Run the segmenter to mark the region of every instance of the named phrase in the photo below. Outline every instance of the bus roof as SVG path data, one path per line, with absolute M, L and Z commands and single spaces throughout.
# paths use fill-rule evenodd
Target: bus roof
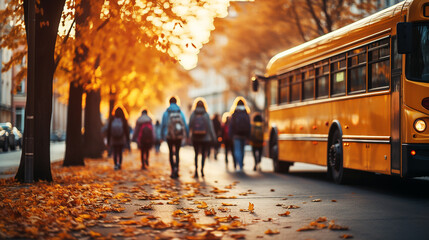
M 376 13 L 339 29 L 297 46 L 282 52 L 274 56 L 267 65 L 266 70 L 265 77 L 273 77 L 297 68 L 308 63 L 308 61 L 317 61 L 325 59 L 330 56 L 334 55 L 343 48 L 349 46 L 354 46 L 371 38 L 381 37 L 390 34 L 393 28 L 392 24 L 396 25 L 400 18 L 407 13 L 407 11 L 414 2 L 408 0 L 397 4 Z

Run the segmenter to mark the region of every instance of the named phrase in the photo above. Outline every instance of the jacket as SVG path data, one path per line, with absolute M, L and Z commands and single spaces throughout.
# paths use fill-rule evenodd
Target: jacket
M 180 108 L 177 104 L 173 103 L 170 104 L 170 105 L 164 113 L 162 117 L 161 126 L 161 131 L 162 139 L 165 140 L 166 140 L 167 135 L 168 131 L 168 122 L 169 116 L 168 118 L 169 112 L 176 111 L 180 111 L 180 112 L 182 119 L 183 122 L 185 126 L 186 136 L 189 137 L 189 129 L 184 115 Z
M 213 125 L 212 121 L 211 121 L 210 117 L 204 108 L 205 107 L 196 107 L 196 109 L 192 113 L 190 117 L 189 124 L 190 134 L 191 132 L 191 138 L 192 142 L 214 142 L 217 138 Z M 203 136 L 196 136 L 192 135 L 192 131 L 195 126 L 195 117 L 198 113 L 199 114 L 203 115 L 204 121 L 205 122 L 207 129 L 208 127 L 206 134 Z

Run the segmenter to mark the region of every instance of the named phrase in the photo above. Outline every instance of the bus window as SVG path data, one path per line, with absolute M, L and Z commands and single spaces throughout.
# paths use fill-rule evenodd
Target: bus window
M 429 23 L 423 23 L 421 24 L 417 24 L 413 26 L 413 46 L 412 53 L 406 55 L 406 75 L 408 79 L 413 80 L 420 81 L 429 82 Z
M 332 58 L 331 61 L 331 95 L 340 95 L 345 93 L 345 82 L 346 78 L 345 73 L 346 66 L 345 53 L 340 55 Z
M 270 81 L 270 104 L 272 105 L 276 105 L 278 102 L 278 80 L 276 79 L 274 79 Z
M 327 97 L 329 93 L 329 64 L 327 60 L 319 64 L 316 69 L 316 98 L 318 98 Z
M 389 62 L 390 52 L 389 43 L 389 39 L 385 39 L 380 41 L 370 44 L 368 49 L 369 59 L 369 89 L 373 90 L 373 89 L 389 87 L 390 69 Z
M 295 70 L 295 74 L 292 80 L 291 87 L 291 102 L 301 101 L 300 100 L 301 86 L 302 78 L 302 74 L 300 70 L 296 71 Z
M 303 95 L 302 99 L 305 100 L 309 100 L 314 99 L 314 73 L 315 71 L 312 65 L 311 67 L 307 68 L 305 72 L 303 74 L 304 77 L 303 82 Z
M 289 102 L 290 94 L 290 82 L 292 78 L 291 76 L 286 76 L 286 77 L 280 80 L 280 103 L 287 103 Z
M 365 48 L 361 48 L 353 50 L 348 53 L 348 82 L 349 80 L 348 88 L 348 92 L 361 92 L 366 90 L 366 48 L 364 47 Z

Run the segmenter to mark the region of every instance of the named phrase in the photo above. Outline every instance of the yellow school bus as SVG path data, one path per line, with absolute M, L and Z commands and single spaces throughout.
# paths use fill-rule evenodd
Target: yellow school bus
M 342 183 L 349 169 L 406 177 L 429 176 L 429 75 L 429 0 L 416 1 L 404 1 L 347 26 L 275 55 L 269 62 L 264 76 L 258 76 L 253 79 L 254 88 L 258 87 L 258 82 L 264 82 L 267 105 L 266 111 L 267 127 L 266 139 L 269 155 L 273 160 L 275 172 L 288 171 L 293 162 L 300 162 L 327 166 L 328 174 L 336 183 Z

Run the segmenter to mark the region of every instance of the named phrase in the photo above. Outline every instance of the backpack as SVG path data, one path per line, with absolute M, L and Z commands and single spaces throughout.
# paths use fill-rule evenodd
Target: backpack
M 244 111 L 237 111 L 239 112 L 235 112 L 235 116 L 233 116 L 234 126 L 234 133 L 241 136 L 248 136 L 250 132 L 251 127 L 250 124 L 250 119 L 248 114 Z
M 168 113 L 168 117 L 167 134 L 167 139 L 176 140 L 181 140 L 184 136 L 185 126 L 183 121 L 181 115 L 180 111 L 173 111 Z
M 124 135 L 124 131 L 123 122 L 121 118 L 114 118 L 111 124 L 111 136 L 115 138 L 119 138 L 123 136 Z
M 262 122 L 254 122 L 251 127 L 251 140 L 254 142 L 259 142 L 257 143 L 263 142 L 263 129 Z
M 195 117 L 193 123 L 192 134 L 197 137 L 201 137 L 207 134 L 207 125 L 203 114 L 195 114 Z
M 153 132 L 153 128 L 151 123 L 149 122 L 144 122 L 140 127 L 138 138 L 138 141 L 139 145 L 143 144 L 148 145 L 152 145 L 153 141 L 154 141 Z

